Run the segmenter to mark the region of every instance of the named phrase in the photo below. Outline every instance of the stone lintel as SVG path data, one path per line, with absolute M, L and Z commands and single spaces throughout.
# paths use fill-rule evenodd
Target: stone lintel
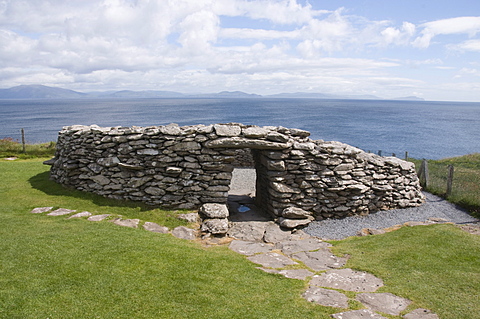
M 238 137 L 233 137 L 229 138 L 221 138 L 207 142 L 206 142 L 205 146 L 211 148 L 240 148 L 263 149 L 275 149 L 280 150 L 285 149 L 291 147 L 291 143 L 283 143 L 273 142 L 262 140 L 251 139 Z

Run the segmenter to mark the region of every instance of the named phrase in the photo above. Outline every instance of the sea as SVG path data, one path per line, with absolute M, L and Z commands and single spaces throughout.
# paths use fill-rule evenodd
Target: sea
M 404 158 L 406 152 L 413 158 L 439 159 L 480 152 L 480 103 L 382 100 L 347 100 L 255 98 L 249 99 L 191 99 L 78 99 L 0 100 L 0 139 L 11 138 L 21 142 L 21 130 L 24 128 L 26 143 L 39 143 L 55 141 L 62 127 L 78 124 L 87 125 L 95 124 L 106 127 L 125 126 L 155 126 L 176 123 L 182 126 L 200 124 L 231 123 L 231 122 L 264 126 L 278 126 L 303 129 L 311 132 L 311 138 L 316 140 L 339 141 L 373 153 Z

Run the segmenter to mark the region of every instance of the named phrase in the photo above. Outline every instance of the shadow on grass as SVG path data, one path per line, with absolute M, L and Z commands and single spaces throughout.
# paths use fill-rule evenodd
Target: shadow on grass
M 48 195 L 55 196 L 60 196 L 71 197 L 89 201 L 99 206 L 114 207 L 121 207 L 136 208 L 142 211 L 149 211 L 160 207 L 149 206 L 140 202 L 129 201 L 125 200 L 117 200 L 104 197 L 92 193 L 84 192 L 70 188 L 63 187 L 63 186 L 50 180 L 50 172 L 47 171 L 31 177 L 28 181 L 32 187 Z

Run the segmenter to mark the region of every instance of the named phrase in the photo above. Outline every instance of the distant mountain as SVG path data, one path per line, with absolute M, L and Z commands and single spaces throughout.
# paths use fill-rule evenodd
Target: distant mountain
M 283 93 L 271 95 L 268 95 L 268 97 L 275 98 L 307 98 L 322 99 L 326 99 L 331 98 L 331 96 L 327 94 L 319 93 L 309 93 L 301 92 L 297 92 L 295 93 Z
M 250 94 L 239 91 L 232 92 L 226 91 L 208 94 L 195 94 L 189 95 L 171 91 L 157 91 L 153 90 L 137 91 L 126 90 L 118 91 L 94 92 L 82 93 L 71 90 L 64 89 L 39 85 L 23 85 L 5 89 L 0 89 L 0 99 L 53 99 L 88 98 L 258 98 L 263 97 L 260 95 Z
M 7 89 L 0 89 L 0 99 L 59 99 L 80 98 L 85 97 L 88 95 L 71 90 L 40 85 L 21 85 Z
M 425 101 L 425 99 L 423 98 L 418 97 L 414 96 L 409 96 L 407 97 L 399 97 L 394 99 L 394 100 L 398 100 L 413 101 Z
M 263 96 L 255 94 L 251 94 L 239 91 L 223 91 L 218 93 L 202 94 L 190 95 L 187 97 L 202 98 L 260 98 Z
M 298 98 L 321 99 L 364 99 L 381 100 L 381 98 L 371 95 L 342 95 L 319 93 L 300 92 L 292 93 L 284 93 L 264 96 L 255 94 L 251 94 L 239 91 L 223 91 L 218 93 L 198 94 L 183 94 L 178 92 L 150 90 L 138 91 L 127 90 L 117 91 L 94 92 L 82 93 L 71 90 L 40 85 L 22 85 L 6 89 L 0 89 L 0 99 L 64 99 L 87 98 L 175 98 L 204 98 L 227 99 L 258 98 Z M 419 101 L 424 99 L 414 97 L 398 98 L 404 100 L 415 100 Z
M 294 93 L 282 93 L 273 95 L 269 95 L 268 97 L 275 98 L 296 98 L 317 99 L 367 99 L 382 100 L 378 97 L 373 95 L 341 95 L 333 94 L 315 93 L 299 92 Z
M 152 90 L 140 91 L 136 91 L 125 90 L 103 95 L 104 97 L 125 98 L 184 98 L 187 96 L 179 92 L 168 91 L 158 91 Z

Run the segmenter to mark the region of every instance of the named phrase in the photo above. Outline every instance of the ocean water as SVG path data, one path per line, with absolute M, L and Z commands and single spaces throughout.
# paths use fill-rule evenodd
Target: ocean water
M 17 140 L 21 139 L 21 129 L 24 128 L 27 142 L 34 143 L 54 141 L 62 127 L 75 124 L 107 126 L 141 126 L 164 125 L 171 123 L 182 125 L 226 123 L 233 122 L 263 126 L 270 125 L 309 130 L 313 139 L 334 140 L 342 142 L 376 153 L 381 150 L 383 155 L 389 156 L 393 153 L 402 158 L 407 150 L 411 157 L 419 158 L 438 159 L 480 152 L 480 103 L 439 102 L 419 101 L 346 100 L 288 99 L 264 99 L 86 99 L 64 100 L 0 100 L 0 138 L 10 137 Z

